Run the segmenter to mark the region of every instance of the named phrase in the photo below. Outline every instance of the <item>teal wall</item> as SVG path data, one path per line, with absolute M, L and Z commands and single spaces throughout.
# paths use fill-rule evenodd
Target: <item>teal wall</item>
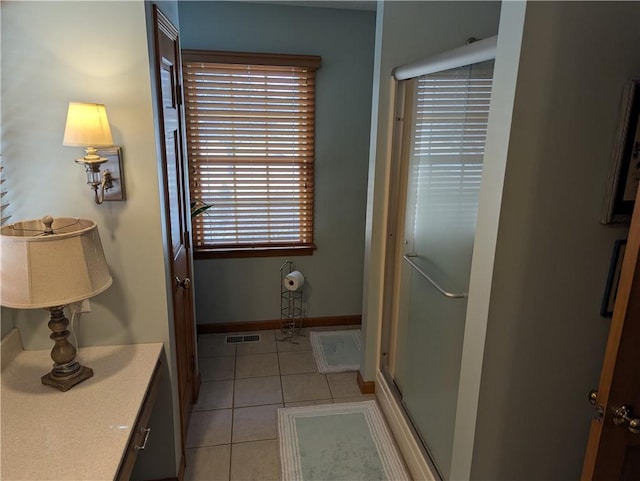
M 153 342 L 164 342 L 163 377 L 154 416 L 162 422 L 153 424 L 154 435 L 143 457 L 153 457 L 155 462 L 135 479 L 162 479 L 176 476 L 176 462 L 182 451 L 178 423 L 176 370 L 174 357 L 171 301 L 167 294 L 172 282 L 164 263 L 169 254 L 164 243 L 161 196 L 158 177 L 149 56 L 144 1 L 102 1 L 2 1 L 1 43 L 2 81 L 0 93 L 2 107 L 1 151 L 10 190 L 12 221 L 41 218 L 45 213 L 57 217 L 80 217 L 95 220 L 114 283 L 108 290 L 90 299 L 91 311 L 77 318 L 75 325 L 81 358 L 83 347 Z M 105 103 L 115 143 L 122 147 L 127 200 L 96 205 L 87 186 L 85 172 L 72 159 L 82 155 L 82 148 L 62 146 L 62 141 L 68 104 L 70 100 Z M 50 330 L 46 325 L 50 315 L 43 309 L 2 309 L 1 333 L 17 326 L 26 350 L 51 349 Z M 94 26 L 96 34 L 87 34 Z M 98 382 L 102 373 L 95 372 Z
M 486 274 L 477 282 L 491 287 L 470 479 L 476 480 L 532 480 L 561 481 L 579 479 L 593 410 L 585 398 L 598 383 L 610 322 L 599 314 L 614 241 L 626 237 L 628 226 L 599 224 L 615 145 L 624 86 L 640 74 L 640 29 L 640 2 L 536 2 L 527 3 L 518 31 L 512 31 L 501 21 L 499 42 L 509 46 L 521 42 L 517 64 L 503 65 L 500 69 L 516 79 L 515 95 L 511 98 L 511 113 L 502 194 L 491 282 Z M 515 2 L 505 2 L 504 11 L 524 8 Z
M 308 317 L 338 316 L 360 314 L 362 306 L 364 239 L 375 28 L 375 12 L 371 11 L 231 2 L 180 2 L 179 9 L 182 48 L 275 53 L 322 55 L 322 66 L 317 75 L 316 145 L 315 242 L 318 247 L 313 256 L 289 257 L 306 277 L 305 292 Z M 279 319 L 280 268 L 286 257 L 195 260 L 196 311 L 198 324 Z
M 1 307 L 0 312 L 0 338 L 2 338 L 12 330 L 14 326 L 13 309 Z

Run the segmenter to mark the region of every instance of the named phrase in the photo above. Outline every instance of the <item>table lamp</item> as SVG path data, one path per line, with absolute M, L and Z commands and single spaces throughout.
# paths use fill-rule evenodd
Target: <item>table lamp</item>
M 108 288 L 112 282 L 103 251 L 96 223 L 92 220 L 71 218 L 55 218 L 46 215 L 42 220 L 30 220 L 13 223 L 0 229 L 0 304 L 6 307 L 23 309 L 44 308 L 50 311 L 51 315 L 48 325 L 52 332 L 50 337 L 55 343 L 50 355 L 54 362 L 52 370 L 41 378 L 43 384 L 65 391 L 93 376 L 93 370 L 76 361 L 76 348 L 68 340 L 70 333 L 68 329 L 69 322 L 64 313 L 64 306 L 95 296 Z

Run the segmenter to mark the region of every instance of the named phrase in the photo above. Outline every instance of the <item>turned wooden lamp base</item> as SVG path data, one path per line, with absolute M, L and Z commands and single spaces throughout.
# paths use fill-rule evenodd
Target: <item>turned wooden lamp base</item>
M 80 364 L 75 360 L 76 354 L 76 349 L 68 340 L 70 333 L 67 329 L 69 322 L 64 313 L 64 306 L 58 306 L 50 308 L 51 318 L 48 324 L 49 328 L 53 331 L 50 337 L 55 343 L 51 353 L 51 357 L 54 362 L 54 366 L 52 370 L 41 378 L 42 384 L 54 387 L 64 392 L 70 389 L 77 384 L 93 376 L 93 370 Z
M 53 370 L 41 378 L 42 384 L 54 387 L 64 392 L 70 389 L 77 384 L 93 376 L 93 369 L 80 365 L 80 369 L 73 376 L 65 378 L 59 378 L 55 375 Z

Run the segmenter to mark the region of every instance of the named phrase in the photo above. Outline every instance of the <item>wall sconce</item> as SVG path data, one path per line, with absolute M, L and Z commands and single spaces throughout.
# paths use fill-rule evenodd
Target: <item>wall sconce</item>
M 124 200 L 124 190 L 122 182 L 122 168 L 120 155 L 105 157 L 101 157 L 96 147 L 113 146 L 113 141 L 105 107 L 101 104 L 70 102 L 68 110 L 63 142 L 64 146 L 77 146 L 86 147 L 84 157 L 75 160 L 76 163 L 84 165 L 87 176 L 87 183 L 94 190 L 95 204 L 101 204 L 106 200 Z
M 0 304 L 7 307 L 24 309 L 44 308 L 50 311 L 51 317 L 48 325 L 52 332 L 50 337 L 55 343 L 50 356 L 54 362 L 53 369 L 41 378 L 42 383 L 64 391 L 93 376 L 93 370 L 78 363 L 76 359 L 76 347 L 67 340 L 70 335 L 68 328 L 69 322 L 64 313 L 65 306 L 94 296 L 106 290 L 112 283 L 96 224 L 93 220 L 70 218 L 55 218 L 46 215 L 42 220 L 32 220 L 19 222 L 3 227 L 0 231 L 0 245 L 2 252 L 0 259 L 0 275 L 4 281 L 0 284 Z

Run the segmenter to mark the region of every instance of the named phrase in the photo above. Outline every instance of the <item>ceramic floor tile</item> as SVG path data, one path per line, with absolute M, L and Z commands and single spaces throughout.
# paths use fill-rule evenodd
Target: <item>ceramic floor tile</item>
M 199 368 L 201 376 L 203 382 L 223 380 L 230 380 L 234 379 L 235 367 L 235 363 L 236 361 L 234 356 L 226 356 L 224 357 L 209 357 L 199 358 Z
M 201 385 L 198 402 L 193 409 L 195 411 L 200 411 L 218 409 L 232 408 L 233 404 L 233 390 L 234 380 L 228 380 L 226 381 L 221 381 L 203 382 Z
M 322 400 L 304 401 L 290 402 L 286 402 L 285 405 L 286 408 L 291 407 L 309 406 L 316 405 L 331 404 L 333 403 L 332 399 L 320 399 Z
M 191 448 L 186 450 L 186 462 L 185 481 L 229 481 L 230 465 L 231 459 L 231 444 L 225 444 L 227 445 L 200 447 L 202 448 Z
M 318 372 L 314 356 L 312 351 L 288 351 L 284 352 L 279 352 L 278 355 L 280 367 L 280 373 L 284 375 L 290 374 L 309 373 L 316 373 Z
M 235 380 L 234 395 L 234 407 L 241 407 L 262 405 L 269 404 L 277 404 L 283 402 L 280 376 L 239 379 Z
M 294 336 L 289 340 L 277 341 L 277 348 L 278 352 L 305 351 L 309 351 L 312 349 L 310 344 L 309 333 L 307 329 L 300 329 L 299 334 Z
M 325 375 L 321 374 L 296 374 L 292 375 L 282 376 L 282 386 L 284 401 L 289 402 L 317 400 L 331 398 L 331 393 Z
M 283 407 L 282 403 L 281 404 L 269 405 L 239 408 L 234 409 L 233 420 L 232 443 L 273 439 L 277 439 L 277 409 Z
M 245 355 L 240 355 L 236 356 L 236 370 L 235 375 L 236 379 L 254 377 L 276 376 L 280 374 L 278 360 L 278 354 L 274 352 L 272 353 Z
M 238 356 L 243 355 L 254 354 L 271 353 L 277 351 L 274 330 L 262 330 L 264 331 L 246 332 L 239 333 L 243 335 L 259 334 L 261 337 L 260 341 L 256 342 L 238 343 L 236 353 Z
M 185 447 L 190 448 L 227 444 L 231 443 L 232 414 L 232 409 L 192 412 L 190 421 L 188 431 Z
M 197 346 L 198 356 L 201 357 L 209 357 L 232 356 L 236 354 L 236 344 L 226 344 L 226 338 L 227 334 L 221 333 L 216 333 L 214 334 L 202 334 L 198 336 Z
M 343 373 L 326 373 L 327 379 L 331 392 L 333 398 L 352 397 L 361 395 L 361 392 L 357 383 L 357 372 L 345 372 Z
M 334 398 L 333 403 L 355 402 L 368 401 L 372 400 L 376 400 L 376 398 L 374 394 L 362 394 L 358 396 Z
M 310 343 L 310 329 L 301 329 L 292 342 L 276 340 L 282 338 L 281 330 L 268 331 L 242 332 L 237 334 L 261 334 L 261 341 L 253 343 L 225 344 L 227 334 L 205 334 L 198 337 L 199 364 L 203 382 L 198 405 L 194 406 L 186 442 L 187 469 L 184 476 L 187 481 L 228 481 L 232 480 L 275 481 L 280 479 L 280 469 L 277 433 L 277 408 L 361 401 L 375 399 L 375 395 L 362 395 L 357 385 L 357 372 L 318 374 Z M 337 330 L 341 327 L 326 327 L 312 330 Z
M 277 439 L 234 444 L 233 443 L 231 457 L 231 473 L 230 477 L 231 481 L 275 481 L 280 479 L 279 447 Z

